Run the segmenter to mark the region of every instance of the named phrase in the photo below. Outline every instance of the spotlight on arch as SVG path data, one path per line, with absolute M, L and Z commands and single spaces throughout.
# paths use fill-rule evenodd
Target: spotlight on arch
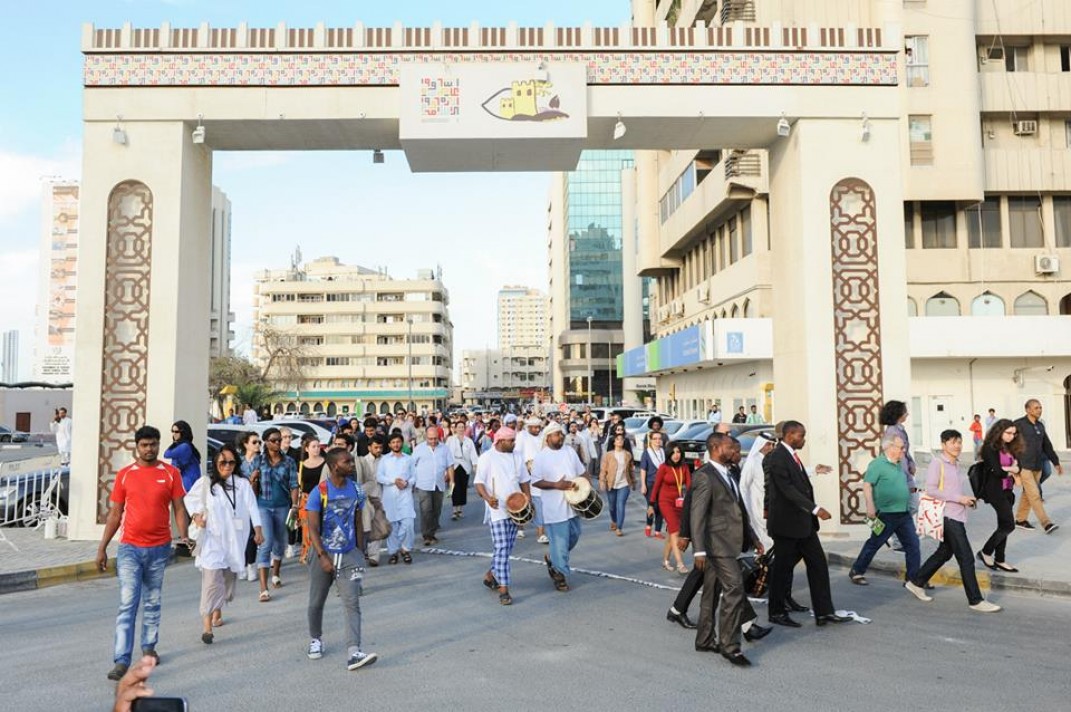
M 379 149 L 374 149 L 372 159 L 374 164 L 384 164 L 385 158 L 383 152 Z
M 618 117 L 614 127 L 613 134 L 613 139 L 618 140 L 622 138 L 626 133 L 627 129 L 621 118 L 621 114 L 618 112 Z

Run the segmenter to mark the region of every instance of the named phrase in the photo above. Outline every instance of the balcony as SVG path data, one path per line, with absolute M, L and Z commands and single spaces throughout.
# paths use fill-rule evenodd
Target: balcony
M 1002 36 L 1071 35 L 1071 5 L 1065 0 L 1037 0 L 1027 3 L 1022 0 L 986 0 L 977 4 L 976 34 L 980 36 Z
M 736 21 L 751 22 L 756 22 L 756 13 L 754 0 L 723 0 L 720 15 L 720 24 L 725 25 Z
M 759 154 L 747 151 L 731 151 L 724 160 L 724 173 L 726 181 L 730 181 L 735 178 L 746 177 L 762 177 L 762 160 Z
M 981 111 L 986 112 L 997 112 L 1004 113 L 1071 112 L 1071 72 L 1020 72 L 986 71 L 980 73 L 981 95 Z
M 1071 191 L 1071 149 L 1040 148 L 1004 149 L 986 148 L 984 152 L 985 172 L 985 192 L 1022 191 Z

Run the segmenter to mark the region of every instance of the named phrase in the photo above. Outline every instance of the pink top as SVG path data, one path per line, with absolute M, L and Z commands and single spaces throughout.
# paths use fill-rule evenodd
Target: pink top
M 949 460 L 942 451 L 930 463 L 927 471 L 926 484 L 926 493 L 931 497 L 945 501 L 945 517 L 965 524 L 967 520 L 967 508 L 959 502 L 959 498 L 970 492 L 970 487 L 966 480 L 966 475 L 957 462 Z

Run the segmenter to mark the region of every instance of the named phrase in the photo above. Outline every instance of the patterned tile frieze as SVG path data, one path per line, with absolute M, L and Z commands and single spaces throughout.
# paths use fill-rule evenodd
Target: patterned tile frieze
M 153 220 L 153 196 L 148 187 L 141 182 L 127 181 L 116 186 L 109 195 L 106 263 L 100 411 L 100 443 L 98 453 L 97 493 L 97 522 L 104 523 L 108 509 L 108 501 L 117 471 L 131 462 L 133 457 L 133 436 L 137 428 L 145 424 L 147 378 L 151 247 Z
M 410 63 L 435 65 L 533 62 L 535 58 L 556 62 L 587 64 L 588 84 L 769 85 L 867 85 L 890 86 L 897 84 L 897 55 L 879 52 L 757 52 L 697 51 L 671 52 L 639 52 L 537 52 L 424 53 L 414 52 L 374 53 L 269 53 L 189 54 L 167 53 L 92 54 L 85 55 L 84 80 L 86 87 L 141 86 L 397 86 L 402 64 Z
M 862 523 L 865 519 L 865 503 L 861 488 L 862 477 L 868 464 L 880 451 L 881 429 L 878 419 L 883 400 L 876 208 L 874 192 L 868 183 L 849 177 L 833 187 L 830 200 L 831 221 L 834 337 L 839 451 L 838 460 L 842 523 Z

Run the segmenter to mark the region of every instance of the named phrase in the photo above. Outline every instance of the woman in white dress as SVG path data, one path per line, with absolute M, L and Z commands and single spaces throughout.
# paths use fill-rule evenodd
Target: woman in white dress
M 234 447 L 225 443 L 216 456 L 214 472 L 209 476 L 202 476 L 185 497 L 185 504 L 195 526 L 191 528 L 191 537 L 195 530 L 197 542 L 195 564 L 202 572 L 202 583 L 200 609 L 203 626 L 202 641 L 209 645 L 214 641 L 213 628 L 222 625 L 222 606 L 232 600 L 237 574 L 245 571 L 245 551 L 251 519 L 254 531 L 254 540 L 258 545 L 263 542 L 260 513 L 252 487 L 244 477 L 234 475 L 240 459 Z

